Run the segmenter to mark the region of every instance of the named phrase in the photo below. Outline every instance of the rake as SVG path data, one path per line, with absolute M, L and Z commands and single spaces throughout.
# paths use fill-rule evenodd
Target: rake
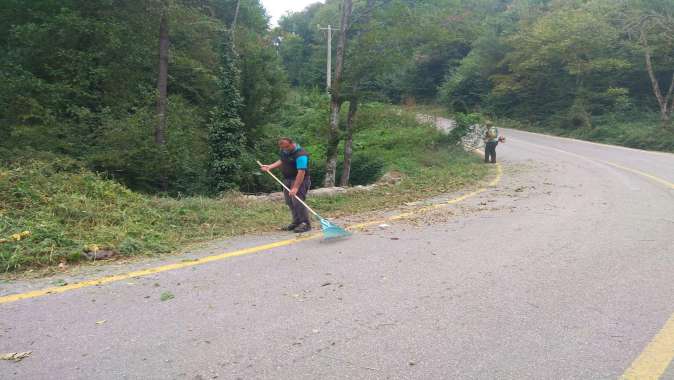
M 295 196 L 295 199 L 301 203 L 309 211 L 316 217 L 319 219 L 321 227 L 323 234 L 324 240 L 332 240 L 347 237 L 351 235 L 351 233 L 340 227 L 332 223 L 328 220 L 322 217 L 302 200 L 299 197 Z M 270 171 L 266 172 L 287 191 L 290 192 L 290 189 L 278 178 Z M 258 165 L 263 166 L 263 164 L 259 161 L 257 161 Z

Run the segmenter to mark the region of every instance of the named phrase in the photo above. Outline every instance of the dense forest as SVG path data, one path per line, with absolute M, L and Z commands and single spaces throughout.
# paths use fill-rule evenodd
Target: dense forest
M 424 103 L 440 103 L 451 113 L 479 112 L 506 125 L 642 148 L 674 151 L 674 130 L 671 122 L 674 105 L 674 0 L 548 0 L 402 1 L 354 1 L 353 21 L 349 26 L 349 44 L 345 66 L 345 80 L 353 97 L 407 104 Z M 320 86 L 324 79 L 324 35 L 315 25 L 337 24 L 340 1 L 328 1 L 326 5 L 315 4 L 303 12 L 290 15 L 280 22 L 281 54 L 291 85 L 303 87 Z
M 351 168 L 359 175 L 383 166 L 353 136 L 369 126 L 361 115 L 374 104 L 442 104 L 451 113 L 479 113 L 509 125 L 653 149 L 674 150 L 672 115 L 674 107 L 674 0 L 330 0 L 284 16 L 274 29 L 259 0 L 4 0 L 0 4 L 0 157 L 5 164 L 27 159 L 68 160 L 69 164 L 98 172 L 140 192 L 170 194 L 216 194 L 226 190 L 265 191 L 273 186 L 258 174 L 254 158 L 273 159 L 275 139 L 286 134 L 311 142 L 316 174 L 325 185 L 353 183 Z M 326 26 L 334 28 L 332 44 L 333 75 L 330 94 L 326 95 Z

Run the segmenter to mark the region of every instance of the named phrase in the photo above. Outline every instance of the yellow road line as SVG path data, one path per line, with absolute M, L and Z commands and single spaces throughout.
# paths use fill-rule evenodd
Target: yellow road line
M 298 238 L 285 240 L 272 243 L 219 254 L 188 261 L 164 265 L 158 267 L 99 278 L 57 287 L 51 287 L 12 295 L 0 296 L 0 305 L 26 299 L 41 297 L 53 294 L 64 293 L 73 290 L 94 286 L 98 286 L 131 278 L 141 277 L 168 271 L 180 269 L 208 263 L 270 250 L 276 248 L 292 245 L 322 237 L 321 232 Z M 399 220 L 426 212 L 439 206 L 443 207 L 447 205 L 456 203 L 474 196 L 487 190 L 485 187 L 456 198 L 442 204 L 423 208 L 413 211 L 389 217 L 382 220 L 371 221 L 350 226 L 347 229 L 359 229 L 389 221 Z M 502 175 L 501 165 L 497 165 L 498 170 L 496 178 L 487 185 L 493 187 L 500 182 Z
M 168 271 L 199 265 L 206 263 L 259 252 L 276 248 L 295 244 L 305 241 L 319 238 L 321 235 L 317 233 L 300 238 L 285 240 L 226 253 L 219 254 L 193 260 L 160 266 L 153 268 L 125 273 L 117 275 L 107 276 L 100 278 L 57 287 L 52 287 L 23 293 L 4 296 L 0 296 L 0 304 L 9 303 L 25 299 L 34 298 L 54 294 L 62 293 L 73 290 L 88 287 L 102 285 L 137 277 L 141 277 Z
M 599 161 L 611 166 L 627 171 L 643 176 L 652 180 L 660 183 L 674 190 L 674 184 L 666 180 L 647 173 L 643 172 L 639 170 L 627 167 L 608 161 L 599 160 Z
M 664 185 L 670 189 L 674 189 L 674 183 L 668 181 L 664 179 L 639 170 L 628 167 L 609 161 L 598 159 L 596 159 L 581 155 L 564 150 L 556 148 L 545 146 L 539 144 L 518 140 L 516 141 L 520 142 L 524 142 L 526 144 L 533 145 L 544 149 L 557 151 L 569 155 L 577 157 L 589 161 L 594 162 L 601 163 L 639 175 Z
M 648 379 L 657 380 L 663 375 L 674 358 L 674 313 L 670 318 L 662 329 L 653 339 L 640 355 L 623 375 L 620 379 L 629 380 L 635 380 Z M 666 180 L 648 173 L 605 160 L 595 159 L 580 155 L 560 149 L 548 147 L 533 143 L 525 142 L 545 149 L 550 149 L 590 161 L 601 163 L 642 176 L 674 190 L 674 184 Z
M 674 184 L 664 179 L 644 172 L 639 170 L 628 167 L 609 161 L 599 159 L 595 159 L 580 155 L 570 152 L 555 148 L 548 148 L 550 149 L 565 153 L 574 156 L 585 159 L 591 161 L 602 163 L 623 170 L 642 176 L 664 185 L 670 189 L 674 189 Z
M 674 315 L 672 315 L 665 325 L 628 369 L 621 378 L 625 380 L 659 379 L 667 369 L 674 356 Z

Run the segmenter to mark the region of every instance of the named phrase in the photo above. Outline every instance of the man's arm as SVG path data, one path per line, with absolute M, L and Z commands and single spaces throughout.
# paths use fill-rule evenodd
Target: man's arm
M 281 160 L 277 160 L 277 161 L 270 165 L 262 165 L 261 168 L 262 171 L 267 172 L 277 168 L 281 166 Z
M 306 170 L 298 170 L 298 172 L 295 180 L 292 185 L 292 187 L 290 193 L 289 193 L 291 197 L 295 197 L 297 193 L 299 190 L 299 188 L 303 182 L 306 174 Z

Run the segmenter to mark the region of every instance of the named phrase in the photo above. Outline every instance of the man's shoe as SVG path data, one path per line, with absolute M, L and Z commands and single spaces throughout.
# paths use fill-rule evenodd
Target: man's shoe
M 295 227 L 293 231 L 296 233 L 303 233 L 311 231 L 311 227 L 309 224 L 305 223 L 301 223 L 301 224 Z
M 281 228 L 282 231 L 294 231 L 298 226 L 298 224 L 292 223 L 286 226 Z

